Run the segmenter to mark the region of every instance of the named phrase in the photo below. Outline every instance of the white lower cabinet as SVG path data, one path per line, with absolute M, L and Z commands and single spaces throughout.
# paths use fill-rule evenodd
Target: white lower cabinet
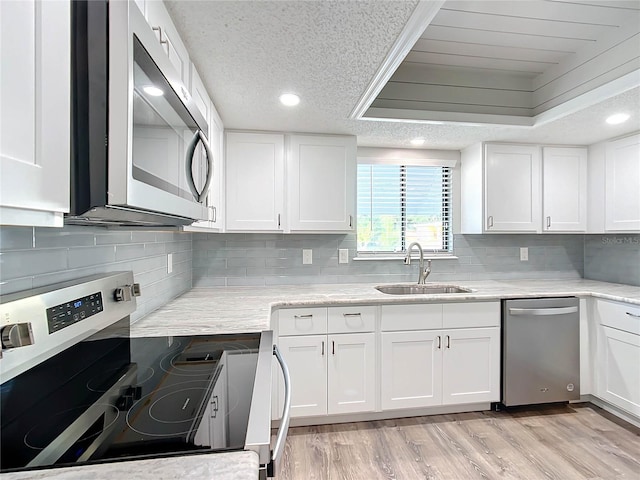
M 327 386 L 326 335 L 310 335 L 308 336 L 301 336 L 281 337 L 278 342 L 281 353 L 288 365 L 291 378 L 291 417 L 323 415 L 327 414 Z
M 291 417 L 303 417 L 373 411 L 375 407 L 376 391 L 375 328 L 375 307 L 349 307 L 287 309 L 278 311 L 279 348 L 289 368 L 291 379 Z M 279 410 L 282 411 L 283 395 L 283 385 L 280 379 Z
M 442 369 L 442 405 L 464 404 L 500 401 L 500 329 L 496 327 L 486 328 L 450 330 L 443 332 L 442 349 L 443 354 Z
M 442 381 L 442 356 L 440 350 L 442 341 L 439 331 L 413 331 L 409 332 L 385 332 L 381 333 L 382 357 L 381 385 L 382 395 L 382 410 L 412 408 L 440 405 L 442 401 L 442 390 L 440 386 Z
M 395 330 L 399 324 L 407 331 L 382 331 L 381 386 L 382 406 L 384 410 L 500 401 L 500 302 L 485 302 L 480 303 L 409 305 L 395 305 L 383 306 L 381 323 L 383 330 Z
M 600 300 L 596 300 L 595 309 L 597 328 L 597 349 L 595 365 L 596 389 L 596 396 L 627 412 L 640 418 L 640 306 Z
M 354 333 L 348 334 L 329 335 L 327 345 L 332 351 L 327 353 L 328 369 L 328 398 L 327 413 L 332 414 L 350 413 L 371 411 L 375 410 L 375 333 Z

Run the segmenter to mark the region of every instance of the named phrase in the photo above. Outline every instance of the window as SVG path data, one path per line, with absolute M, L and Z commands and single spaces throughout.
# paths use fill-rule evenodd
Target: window
M 405 252 L 410 242 L 418 241 L 424 249 L 450 253 L 451 248 L 451 168 L 442 166 L 427 166 L 384 164 L 359 164 L 357 172 L 357 235 L 358 253 L 394 253 Z

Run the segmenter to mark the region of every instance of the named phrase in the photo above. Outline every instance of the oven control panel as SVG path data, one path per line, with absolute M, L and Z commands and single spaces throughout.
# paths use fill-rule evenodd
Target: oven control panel
M 101 291 L 96 293 L 54 306 L 46 309 L 49 333 L 51 334 L 71 325 L 97 314 L 103 310 L 103 301 Z

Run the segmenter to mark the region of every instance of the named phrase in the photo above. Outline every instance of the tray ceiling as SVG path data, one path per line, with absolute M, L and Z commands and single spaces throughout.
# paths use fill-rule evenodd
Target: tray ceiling
M 583 106 L 585 101 L 579 97 L 600 88 L 599 99 L 621 93 L 637 84 L 638 71 L 640 67 L 640 1 L 554 1 L 544 0 L 498 1 L 488 0 L 476 1 L 447 0 L 436 13 L 362 117 L 414 120 L 507 124 L 530 126 L 536 124 L 536 116 L 550 112 L 546 119 L 565 115 L 567 108 L 558 108 L 572 101 Z M 395 62 L 399 60 L 388 57 L 386 62 Z M 604 86 L 616 80 L 618 85 Z

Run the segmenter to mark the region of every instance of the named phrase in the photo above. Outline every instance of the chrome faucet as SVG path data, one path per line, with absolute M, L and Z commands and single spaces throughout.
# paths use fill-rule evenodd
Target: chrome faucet
M 427 268 L 424 267 L 424 259 L 423 250 L 421 246 L 418 242 L 413 242 L 408 246 L 406 255 L 404 259 L 404 265 L 411 265 L 411 252 L 413 247 L 417 245 L 420 254 L 419 261 L 419 271 L 418 284 L 424 284 L 427 278 L 431 272 L 431 261 L 429 258 L 427 261 Z

